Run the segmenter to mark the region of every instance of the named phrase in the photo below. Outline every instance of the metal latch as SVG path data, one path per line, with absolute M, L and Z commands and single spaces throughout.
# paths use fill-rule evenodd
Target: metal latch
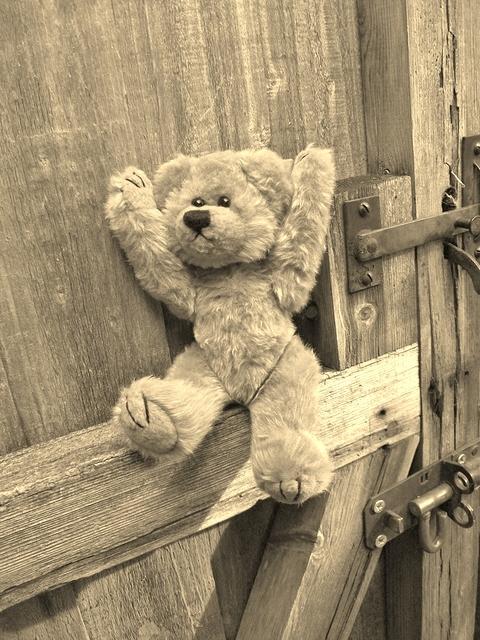
M 380 204 L 378 195 L 344 202 L 344 222 L 347 259 L 348 286 L 351 293 L 378 285 L 382 279 L 382 266 L 380 258 L 425 244 L 430 241 L 443 239 L 445 248 L 444 254 L 447 259 L 465 269 L 471 277 L 476 292 L 480 294 L 480 247 L 476 248 L 473 256 L 456 245 L 454 238 L 459 234 L 467 232 L 472 234 L 475 242 L 480 242 L 480 203 L 474 204 L 426 218 L 423 218 L 386 228 L 381 228 Z M 480 135 L 463 139 L 463 152 L 464 200 L 471 201 L 478 190 L 478 178 L 477 174 L 480 169 Z
M 463 501 L 465 496 L 472 493 L 480 486 L 480 440 L 473 444 L 448 456 L 411 476 L 387 490 L 371 498 L 364 511 L 365 543 L 369 549 L 382 548 L 388 542 L 417 525 L 419 529 L 419 541 L 423 550 L 430 553 L 438 551 L 442 546 L 445 521 L 448 517 L 461 527 L 468 528 L 474 525 L 475 515 L 471 506 Z M 432 524 L 435 530 L 432 534 Z

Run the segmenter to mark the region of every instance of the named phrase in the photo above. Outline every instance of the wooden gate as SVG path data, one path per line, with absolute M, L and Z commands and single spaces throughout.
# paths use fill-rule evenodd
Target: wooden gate
M 480 302 L 467 275 L 449 266 L 439 241 L 383 259 L 383 285 L 348 294 L 342 209 L 346 200 L 378 194 L 383 226 L 439 214 L 444 189 L 459 186 L 461 137 L 480 133 L 479 61 L 480 6 L 474 0 L 81 0 L 23 0 L 0 3 L 1 73 L 0 308 L 0 638 L 4 640 L 199 640 L 234 639 L 471 640 L 475 635 L 479 527 L 467 531 L 448 525 L 443 549 L 432 557 L 420 552 L 415 530 L 372 552 L 363 545 L 362 511 L 370 496 L 408 474 L 412 459 L 417 469 L 479 436 L 479 366 Z M 248 415 L 230 409 L 194 458 L 182 464 L 148 464 L 122 446 L 107 421 L 120 387 L 147 373 L 161 375 L 191 337 L 191 329 L 143 293 L 104 224 L 102 212 L 108 175 L 131 162 L 151 173 L 163 158 L 218 149 L 268 146 L 289 158 L 310 141 L 334 146 L 339 177 L 328 249 L 309 313 L 297 319 L 304 338 L 313 344 L 326 367 L 323 394 L 325 435 L 338 468 L 330 496 L 311 500 L 300 509 L 276 505 L 255 488 L 248 461 Z

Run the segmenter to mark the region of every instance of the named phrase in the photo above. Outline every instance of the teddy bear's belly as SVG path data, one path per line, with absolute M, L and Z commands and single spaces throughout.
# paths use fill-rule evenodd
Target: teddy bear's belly
M 248 403 L 273 369 L 295 331 L 291 318 L 277 306 L 271 295 L 243 300 L 241 292 L 231 297 L 224 297 L 220 300 L 197 299 L 196 317 L 194 327 L 194 334 L 197 342 L 205 354 L 211 368 L 215 372 L 232 399 L 242 403 Z

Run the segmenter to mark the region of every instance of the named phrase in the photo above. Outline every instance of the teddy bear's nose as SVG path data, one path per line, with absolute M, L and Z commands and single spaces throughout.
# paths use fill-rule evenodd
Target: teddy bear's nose
M 193 230 L 200 232 L 200 230 L 210 225 L 210 212 L 207 210 L 189 210 L 184 214 L 183 219 L 185 225 Z

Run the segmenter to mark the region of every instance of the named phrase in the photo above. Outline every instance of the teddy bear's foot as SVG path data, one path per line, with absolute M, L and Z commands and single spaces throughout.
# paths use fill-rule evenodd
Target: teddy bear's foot
M 112 176 L 109 189 L 110 195 L 106 206 L 107 218 L 111 218 L 121 213 L 136 210 L 157 208 L 153 195 L 153 190 L 152 183 L 143 171 L 134 167 L 129 167 L 121 173 Z
M 258 439 L 252 448 L 252 464 L 255 478 L 259 487 L 279 502 L 291 504 L 300 504 L 306 500 L 325 491 L 331 482 L 333 465 L 326 449 L 320 440 L 311 433 L 293 430 L 277 435 L 271 439 L 267 437 Z
M 128 388 L 123 390 L 113 413 L 113 419 L 121 431 L 127 436 L 129 445 L 146 457 L 156 459 L 165 454 L 176 459 L 180 460 L 194 452 L 215 423 L 230 398 L 210 368 L 201 349 L 194 343 L 178 355 L 165 378 L 145 377 L 135 381 Z
M 169 415 L 168 409 L 161 404 L 152 392 L 151 378 L 144 378 L 134 382 L 128 389 L 124 390 L 118 403 L 114 410 L 114 418 L 119 426 L 127 436 L 132 446 L 147 458 L 155 458 L 174 449 L 178 440 L 177 428 Z

